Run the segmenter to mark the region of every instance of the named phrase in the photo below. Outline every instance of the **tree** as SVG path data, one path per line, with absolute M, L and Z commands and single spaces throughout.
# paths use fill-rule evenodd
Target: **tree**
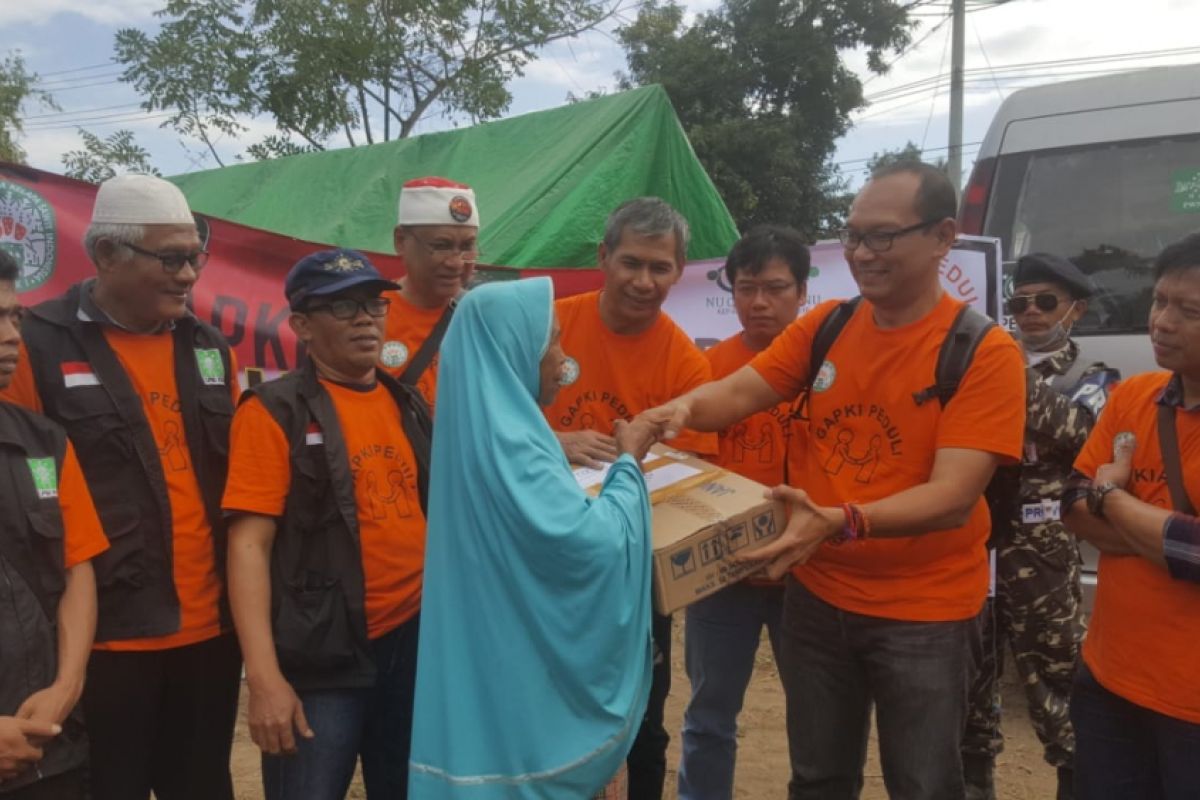
M 837 139 L 849 129 L 849 113 L 863 104 L 862 83 L 842 61 L 843 52 L 865 46 L 871 71 L 885 72 L 884 55 L 903 47 L 909 39 L 908 3 L 891 0 L 724 0 L 718 8 L 685 25 L 683 7 L 672 0 L 650 0 L 633 23 L 617 31 L 627 54 L 628 73 L 621 78 L 623 87 L 659 83 L 665 87 L 696 152 L 741 229 L 766 222 L 787 223 L 812 236 L 829 228 L 839 212 L 837 198 L 846 188 L 830 159 Z
M 27 71 L 21 53 L 17 51 L 9 54 L 0 63 L 0 160 L 23 164 L 25 154 L 17 140 L 23 131 L 22 116 L 23 105 L 29 100 L 37 100 L 43 106 L 53 109 L 59 108 L 50 94 L 35 88 L 39 76 Z
M 166 20 L 154 38 L 132 28 L 119 31 L 115 41 L 116 60 L 127 68 L 122 77 L 142 94 L 146 111 L 164 110 L 173 114 L 165 125 L 202 141 L 218 164 L 223 164 L 214 147 L 219 136 L 237 138 L 248 130 L 244 120 L 259 115 L 270 116 L 279 132 L 247 148 L 248 156 L 262 158 L 324 148 L 333 135 L 343 133 L 351 146 L 410 136 L 418 121 L 434 112 L 478 121 L 501 116 L 512 100 L 506 85 L 545 44 L 587 31 L 619 11 L 619 0 L 327 0 L 169 0 L 159 15 Z
M 104 139 L 80 128 L 79 133 L 84 143 L 83 150 L 68 151 L 61 158 L 67 176 L 95 183 L 100 183 L 118 174 L 130 172 L 157 175 L 162 174 L 151 164 L 149 152 L 135 142 L 133 131 L 121 130 Z
M 896 149 L 889 149 L 877 152 L 868 160 L 864 169 L 865 174 L 869 175 L 879 168 L 903 161 L 925 161 L 924 152 L 916 143 L 909 140 L 903 147 Z M 947 163 L 947 159 L 943 156 L 928 162 L 944 171 Z
M 843 180 L 838 191 L 832 191 L 827 194 L 828 206 L 826 225 L 822 232 L 822 236 L 831 236 L 837 230 L 843 226 L 856 192 L 849 190 L 850 181 Z M 910 140 L 902 148 L 880 150 L 867 160 L 861 171 L 862 177 L 867 177 L 879 168 L 902 161 L 923 161 L 924 152 L 918 145 Z M 944 171 L 947 162 L 945 157 L 939 157 L 930 163 Z

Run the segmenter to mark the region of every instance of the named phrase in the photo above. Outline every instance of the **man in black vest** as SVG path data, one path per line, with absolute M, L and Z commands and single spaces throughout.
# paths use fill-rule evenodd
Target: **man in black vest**
M 252 389 L 238 409 L 232 430 L 229 484 L 222 505 L 232 516 L 229 570 L 233 613 L 246 660 L 250 735 L 262 750 L 265 794 L 274 800 L 339 800 L 344 797 L 360 755 L 368 798 L 406 798 L 425 538 L 425 503 L 429 453 L 429 415 L 419 391 L 377 367 L 390 300 L 381 292 L 394 288 L 360 252 L 334 249 L 305 257 L 288 274 L 285 290 L 293 313 L 289 322 L 311 357 L 301 369 Z
M 240 658 L 223 597 L 224 526 L 219 508 L 226 470 L 229 425 L 238 391 L 235 363 L 221 334 L 191 315 L 186 302 L 207 258 L 185 198 L 173 184 L 150 176 L 125 174 L 101 184 L 84 244 L 98 274 L 31 310 L 23 324 L 25 354 L 7 392 L 8 399 L 45 414 L 65 428 L 75 447 L 111 548 L 95 560 L 99 607 L 95 647 L 89 662 L 84 704 L 90 735 L 90 776 L 95 800 L 146 800 L 152 791 L 159 800 L 231 800 L 230 755 L 239 688 Z
M 83 800 L 85 793 L 86 736 L 77 708 L 96 622 L 95 579 L 90 559 L 108 548 L 75 455 L 60 426 L 11 404 L 0 402 L 0 506 L 6 510 L 0 523 L 0 572 L 5 578 L 0 593 L 6 612 L 0 616 L 0 797 L 13 800 Z M 0 389 L 9 384 L 18 362 L 21 312 L 15 286 L 20 270 L 13 258 L 0 249 Z

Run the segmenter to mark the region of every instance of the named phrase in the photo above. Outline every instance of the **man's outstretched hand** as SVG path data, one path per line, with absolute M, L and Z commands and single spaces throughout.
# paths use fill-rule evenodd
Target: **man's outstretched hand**
M 777 580 L 784 576 L 793 566 L 805 563 L 822 543 L 842 530 L 845 518 L 841 509 L 815 505 L 804 491 L 790 486 L 780 485 L 766 491 L 763 495 L 769 499 L 785 502 L 788 508 L 788 521 L 781 535 L 775 540 L 760 548 L 744 552 L 735 553 L 732 558 L 736 563 L 765 562 L 764 571 L 768 578 Z

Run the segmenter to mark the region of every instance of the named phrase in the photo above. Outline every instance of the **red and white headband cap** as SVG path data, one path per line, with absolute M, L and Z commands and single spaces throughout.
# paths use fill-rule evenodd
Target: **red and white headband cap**
M 474 192 L 469 186 L 439 177 L 423 177 L 403 183 L 399 200 L 398 224 L 406 226 L 435 225 L 458 225 L 479 227 L 479 217 Z

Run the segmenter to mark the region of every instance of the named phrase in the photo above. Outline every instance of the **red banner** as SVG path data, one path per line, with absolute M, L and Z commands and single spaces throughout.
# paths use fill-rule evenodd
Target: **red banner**
M 226 336 L 243 366 L 255 366 L 271 372 L 293 369 L 301 352 L 287 321 L 289 312 L 283 293 L 283 278 L 292 265 L 307 254 L 331 247 L 236 224 L 225 220 L 196 215 L 211 256 L 192 295 L 196 316 L 214 325 Z M 0 162 L 0 246 L 16 258 L 23 271 L 17 287 L 26 306 L 57 296 L 73 284 L 95 274 L 81 242 L 90 220 L 97 186 L 50 173 Z M 599 270 L 518 270 L 481 265 L 481 273 L 494 278 L 548 275 L 554 280 L 557 295 L 564 296 L 600 287 L 602 280 Z M 366 254 L 386 277 L 403 276 L 403 260 L 394 254 L 370 253 Z

